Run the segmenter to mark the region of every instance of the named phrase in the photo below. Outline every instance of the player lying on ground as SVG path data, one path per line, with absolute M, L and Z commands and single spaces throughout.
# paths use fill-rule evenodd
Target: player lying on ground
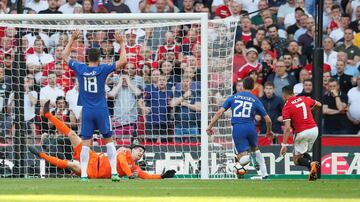
M 307 167 L 310 171 L 309 176 L 309 181 L 315 181 L 318 177 L 318 170 L 320 166 L 319 162 L 311 160 L 311 156 L 307 152 L 311 151 L 311 149 L 318 135 L 318 128 L 313 118 L 311 110 L 317 107 L 321 107 L 321 103 L 312 99 L 308 97 L 302 96 L 295 96 L 293 92 L 293 88 L 290 86 L 285 86 L 282 90 L 282 96 L 285 102 L 282 112 L 283 120 L 285 125 L 283 143 L 280 152 L 280 156 L 285 155 L 287 150 L 287 143 L 290 132 L 292 126 L 296 134 L 294 140 L 294 153 L 293 160 L 295 164 Z
M 141 169 L 138 165 L 135 164 L 143 155 L 145 151 L 145 147 L 139 143 L 134 141 L 130 149 L 121 147 L 117 151 L 117 172 L 119 176 L 126 176 L 133 179 L 138 177 L 142 179 L 161 179 L 174 177 L 176 170 L 169 170 L 160 175 L 158 174 L 149 174 Z M 69 138 L 74 150 L 73 159 L 78 161 L 69 161 L 50 156 L 43 152 L 38 151 L 34 146 L 29 146 L 29 150 L 34 154 L 41 158 L 58 167 L 65 169 L 67 168 L 73 171 L 76 175 L 81 176 L 81 167 L 79 162 L 80 158 L 80 153 L 82 145 L 82 141 L 76 134 L 76 133 L 49 112 L 49 108 L 50 100 L 44 106 L 44 116 L 49 119 L 51 123 L 53 123 L 60 132 Z M 111 178 L 112 176 L 110 164 L 108 157 L 102 153 L 99 154 L 94 151 L 90 150 L 90 156 L 86 174 L 92 179 L 107 178 Z
M 63 52 L 63 58 L 75 73 L 79 83 L 79 90 L 78 105 L 83 107 L 82 110 L 82 125 L 81 129 L 82 145 L 80 153 L 80 162 L 82 171 L 86 171 L 89 161 L 89 155 L 91 140 L 93 136 L 94 130 L 99 129 L 106 143 L 106 149 L 110 164 L 112 174 L 111 181 L 119 181 L 120 179 L 117 174 L 116 151 L 112 136 L 112 127 L 111 120 L 105 96 L 105 85 L 107 76 L 111 73 L 124 67 L 127 63 L 125 45 L 123 38 L 119 33 L 115 33 L 114 37 L 116 42 L 119 43 L 121 48 L 119 60 L 110 65 L 104 64 L 100 64 L 100 48 L 91 48 L 87 50 L 88 64 L 79 63 L 69 58 L 73 42 L 79 38 L 81 32 L 77 30 L 73 32 L 70 39 Z M 81 180 L 87 183 L 88 179 L 87 172 L 82 172 Z
M 267 130 L 267 137 L 272 139 L 272 123 L 270 118 L 266 112 L 263 105 L 258 98 L 251 93 L 251 91 L 254 87 L 254 79 L 248 77 L 243 80 L 243 85 L 244 91 L 239 92 L 227 98 L 221 109 L 219 109 L 211 121 L 207 129 L 208 136 L 213 134 L 212 128 L 225 111 L 231 107 L 232 111 L 232 117 L 231 121 L 233 128 L 233 139 L 235 146 L 235 151 L 237 155 L 237 158 L 242 168 L 236 168 L 236 169 L 245 171 L 242 173 L 236 173 L 240 175 L 246 174 L 246 170 L 243 167 L 251 161 L 254 167 L 261 172 L 261 179 L 266 179 L 268 176 L 264 158 L 261 153 L 258 147 L 258 139 L 255 124 L 255 113 L 259 114 L 265 119 Z M 248 154 L 250 150 L 250 155 Z

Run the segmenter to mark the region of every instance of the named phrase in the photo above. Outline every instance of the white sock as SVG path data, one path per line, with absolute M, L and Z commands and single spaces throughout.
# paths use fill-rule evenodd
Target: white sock
M 81 152 L 80 155 L 81 174 L 81 177 L 88 177 L 87 172 L 89 158 L 89 154 L 90 148 L 87 146 L 82 146 Z
M 257 161 L 260 167 L 261 176 L 264 177 L 264 176 L 268 176 L 267 170 L 264 158 L 262 155 L 263 154 L 259 151 L 261 150 L 257 150 L 255 153 L 256 157 L 256 161 Z
M 116 150 L 114 143 L 115 142 L 111 142 L 106 144 L 108 158 L 109 158 L 111 169 L 111 173 L 113 174 L 117 174 L 117 170 L 116 165 L 117 165 Z
M 249 155 L 244 155 L 246 156 L 242 156 L 239 161 L 240 165 L 242 166 L 246 166 L 250 161 Z

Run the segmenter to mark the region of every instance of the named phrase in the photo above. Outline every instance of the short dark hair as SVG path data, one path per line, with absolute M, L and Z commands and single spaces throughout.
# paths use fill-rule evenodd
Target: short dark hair
M 252 90 L 254 87 L 254 80 L 250 77 L 246 77 L 243 81 L 243 86 L 245 90 Z
M 288 86 L 284 86 L 282 89 L 282 93 L 283 93 L 287 95 L 293 95 L 294 94 L 293 91 L 293 87 L 290 85 L 286 85 Z
M 91 62 L 98 62 L 100 59 L 100 49 L 98 48 L 90 48 L 90 50 L 89 48 L 87 52 L 88 56 L 88 61 Z
M 267 29 L 269 30 L 271 28 L 275 27 L 276 29 L 277 30 L 278 30 L 278 26 L 274 24 L 271 24 L 270 27 L 269 25 Z
M 331 77 L 331 79 L 330 77 L 328 83 L 334 82 L 338 83 L 336 84 L 339 85 L 339 81 L 336 79 Z
M 310 78 L 306 78 L 308 79 L 304 79 L 303 83 L 308 82 L 312 83 L 312 79 Z
M 338 9 L 341 10 L 340 5 L 336 5 L 338 4 L 334 5 L 331 7 L 331 11 L 332 10 Z
M 267 81 L 266 83 L 265 81 L 264 87 L 269 86 L 273 87 L 274 89 L 275 87 L 275 86 L 273 82 L 271 81 Z

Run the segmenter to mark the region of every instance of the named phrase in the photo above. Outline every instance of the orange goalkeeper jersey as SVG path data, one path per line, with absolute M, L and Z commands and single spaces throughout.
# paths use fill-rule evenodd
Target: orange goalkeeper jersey
M 140 167 L 136 165 L 132 158 L 131 154 L 131 150 L 126 148 L 120 148 L 117 152 L 117 169 L 119 176 L 131 176 L 135 174 L 142 179 L 161 179 L 161 176 L 157 174 L 149 174 L 141 169 Z M 89 157 L 88 170 L 87 168 L 88 177 L 94 179 L 107 178 L 111 178 L 111 169 L 109 160 L 105 153 L 101 153 L 99 154 L 91 150 Z M 77 145 L 79 146 L 74 147 L 74 151 L 73 158 L 75 160 L 80 160 L 80 155 L 82 144 Z M 77 175 L 81 175 L 78 172 Z

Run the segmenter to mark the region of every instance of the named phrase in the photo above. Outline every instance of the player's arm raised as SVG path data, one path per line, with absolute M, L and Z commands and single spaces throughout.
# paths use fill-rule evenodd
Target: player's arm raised
M 116 42 L 120 44 L 120 56 L 118 61 L 116 61 L 116 69 L 118 70 L 124 67 L 125 67 L 125 66 L 127 62 L 125 46 L 125 42 L 123 36 L 119 33 L 115 33 L 115 38 Z
M 216 113 L 212 119 L 211 120 L 206 131 L 209 136 L 211 136 L 213 133 L 212 129 L 214 125 L 215 125 L 222 115 L 226 110 L 224 107 L 221 107 Z
M 73 44 L 73 42 L 77 40 L 81 32 L 79 31 L 81 30 L 77 30 L 73 31 L 71 36 L 65 48 L 62 53 L 63 61 L 64 59 L 67 63 L 69 61 L 69 57 L 71 52 L 71 48 Z

